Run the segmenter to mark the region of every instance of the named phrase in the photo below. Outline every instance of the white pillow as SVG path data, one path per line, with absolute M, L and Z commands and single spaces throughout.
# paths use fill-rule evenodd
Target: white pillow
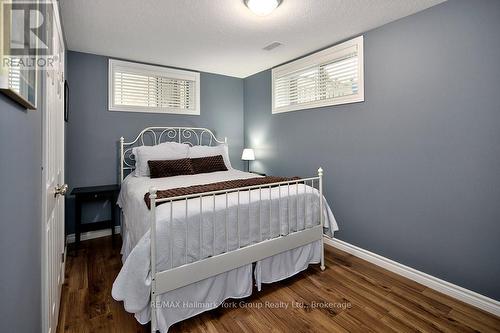
M 229 157 L 227 144 L 223 144 L 216 146 L 201 146 L 203 145 L 189 147 L 189 151 L 188 158 L 195 158 L 213 156 L 222 155 L 226 166 L 228 170 L 232 169 Z
M 150 177 L 150 172 L 148 162 L 150 160 L 173 160 L 186 158 L 188 157 L 189 145 L 172 142 L 167 142 L 152 146 L 142 146 L 133 148 L 132 153 L 135 157 L 135 177 Z

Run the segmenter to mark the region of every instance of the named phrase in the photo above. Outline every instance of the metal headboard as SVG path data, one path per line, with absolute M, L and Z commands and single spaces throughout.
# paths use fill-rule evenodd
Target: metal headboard
M 224 141 L 218 140 L 210 129 L 204 128 L 180 127 L 149 127 L 142 130 L 132 142 L 125 142 L 123 137 L 120 138 L 120 182 L 122 182 L 125 176 L 125 172 L 131 173 L 135 168 L 135 158 L 132 152 L 132 148 L 145 145 L 152 146 L 167 142 L 173 142 L 184 143 L 193 146 L 198 145 L 215 146 L 219 144 L 227 143 L 227 138 L 224 138 Z

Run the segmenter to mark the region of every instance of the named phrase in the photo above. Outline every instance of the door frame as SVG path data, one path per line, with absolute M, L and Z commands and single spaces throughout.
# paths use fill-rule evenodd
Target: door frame
M 38 75 L 38 83 L 41 87 L 41 95 L 39 108 L 42 113 L 41 128 L 42 161 L 41 168 L 41 193 L 42 197 L 41 222 L 41 230 L 40 234 L 41 240 L 41 308 L 41 327 L 40 332 L 44 333 L 48 333 L 50 313 L 48 282 L 48 254 L 45 250 L 47 245 L 46 238 L 47 198 L 48 194 L 46 188 L 47 157 L 46 152 L 47 145 L 46 138 L 46 118 L 48 106 L 47 95 L 47 86 L 48 84 L 47 75 L 44 71 L 42 75 Z M 53 18 L 55 25 L 53 28 L 59 32 L 61 45 L 64 51 L 64 57 L 63 62 L 65 67 L 65 61 L 66 45 L 62 27 L 60 13 L 57 0 L 44 0 L 45 3 L 51 3 L 53 10 Z M 63 166 L 61 174 L 62 182 L 65 178 L 64 166 L 65 158 L 65 139 L 62 143 L 62 152 Z M 62 269 L 62 278 L 64 278 L 64 273 L 66 257 L 66 245 L 64 240 L 63 252 L 63 257 L 64 261 Z M 64 121 L 63 122 L 62 135 L 63 139 L 65 138 Z M 54 333 L 57 329 L 57 322 L 51 332 Z M 63 214 L 63 228 L 65 223 Z M 62 279 L 61 285 L 65 282 Z M 65 93 L 63 88 L 62 93 Z M 66 75 L 64 70 L 64 77 Z

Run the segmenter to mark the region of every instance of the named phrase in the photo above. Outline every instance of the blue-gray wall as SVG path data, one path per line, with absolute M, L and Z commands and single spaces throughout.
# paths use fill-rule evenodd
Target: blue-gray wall
M 313 175 L 320 164 L 325 169 L 327 197 L 338 220 L 341 231 L 336 234 L 338 238 L 456 284 L 496 299 L 500 300 L 500 266 L 497 255 L 500 251 L 500 27 L 500 1 L 457 1 L 453 0 L 365 33 L 365 102 L 354 104 L 271 115 L 271 71 L 265 71 L 245 79 L 245 136 L 247 145 L 256 149 L 257 160 L 252 167 L 257 170 L 278 175 Z
M 33 111 L 27 111 L 1 93 L 0 96 L 0 149 L 3 153 L 0 163 L 0 234 L 0 332 L 39 332 L 41 325 L 41 190 L 41 110 Z
M 108 112 L 108 57 L 76 52 L 68 52 L 68 71 L 67 78 L 70 89 L 70 106 L 69 121 L 66 128 L 66 179 L 71 188 L 82 186 L 112 184 L 118 181 L 118 163 L 117 144 L 121 135 L 128 139 L 135 138 L 139 131 L 148 126 L 179 126 L 206 127 L 215 131 L 216 136 L 228 138 L 232 165 L 237 168 L 243 167 L 240 158 L 243 147 L 243 79 L 206 73 L 201 73 L 201 115 L 194 116 L 117 112 Z M 84 210 L 84 222 L 106 218 L 107 209 L 88 208 Z M 74 229 L 73 201 L 71 197 L 67 200 L 67 208 L 66 233 L 72 233 Z

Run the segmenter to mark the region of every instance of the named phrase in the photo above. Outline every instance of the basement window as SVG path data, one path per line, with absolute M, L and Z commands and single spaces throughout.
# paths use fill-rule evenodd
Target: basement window
M 181 70 L 110 59 L 109 63 L 108 84 L 109 111 L 145 112 L 150 113 L 166 113 L 196 115 L 200 115 L 200 73 Z
M 272 70 L 272 113 L 278 113 L 351 103 L 364 101 L 363 47 L 363 35 L 340 44 L 278 67 Z

